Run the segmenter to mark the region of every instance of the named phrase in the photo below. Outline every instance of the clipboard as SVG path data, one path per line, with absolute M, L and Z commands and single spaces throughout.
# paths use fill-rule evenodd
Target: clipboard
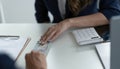
M 32 39 L 29 37 L 30 38 L 17 36 L 5 35 L 0 35 L 0 53 L 5 53 L 9 55 L 12 59 L 16 61 L 21 54 L 23 50 L 24 50 L 30 41 Z

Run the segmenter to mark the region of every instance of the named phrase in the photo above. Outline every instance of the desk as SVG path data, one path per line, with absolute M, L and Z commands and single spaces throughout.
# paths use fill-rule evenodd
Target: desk
M 47 56 L 47 59 L 48 69 L 103 69 L 102 65 L 96 52 L 95 47 L 94 45 L 82 46 L 78 46 L 73 37 L 70 31 L 72 30 L 70 30 L 64 33 L 57 39 L 52 43 L 51 44 L 51 48 Z M 40 36 L 53 24 L 26 24 L 28 23 L 22 24 L 24 23 L 20 24 L 21 23 L 14 24 L 15 23 L 11 24 L 1 24 L 0 27 L 0 35 L 6 35 L 4 34 L 11 35 L 17 35 L 31 37 L 31 41 L 30 42 L 26 48 L 22 53 L 16 62 L 19 67 L 23 67 L 21 68 L 24 69 L 25 67 L 25 60 L 24 58 L 26 53 L 30 52 L 33 48 L 35 45 L 36 41 L 40 39 Z

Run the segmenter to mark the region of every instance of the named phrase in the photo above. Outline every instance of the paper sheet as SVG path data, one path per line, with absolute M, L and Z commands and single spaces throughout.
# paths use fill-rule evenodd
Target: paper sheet
M 0 39 L 0 53 L 4 53 L 9 55 L 9 56 L 15 60 L 16 60 L 19 54 L 23 48 L 27 40 L 27 38 L 23 38 L 21 37 L 18 39 L 14 40 L 4 39 Z

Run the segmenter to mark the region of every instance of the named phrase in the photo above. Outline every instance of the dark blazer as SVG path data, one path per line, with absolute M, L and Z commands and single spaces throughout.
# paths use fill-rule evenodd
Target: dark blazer
M 120 4 L 119 0 L 100 0 L 99 5 L 99 9 L 97 6 L 98 0 L 93 0 L 93 2 L 80 12 L 79 12 L 78 16 L 83 16 L 96 13 L 99 12 L 103 13 L 104 15 L 104 17 L 105 15 L 107 19 L 110 20 L 111 17 L 116 15 L 120 15 L 120 6 L 119 2 Z M 50 21 L 49 17 L 48 16 L 48 12 L 49 10 L 52 14 L 54 19 L 53 22 L 56 23 L 62 20 L 63 20 L 60 14 L 59 7 L 58 9 L 58 4 L 57 0 L 36 0 L 35 3 L 35 9 L 36 11 L 35 16 L 38 23 L 49 21 Z M 69 8 L 68 9 L 68 4 L 66 1 L 66 12 L 65 19 L 68 18 L 74 17 L 71 12 Z
M 16 69 L 15 64 L 14 66 L 14 61 L 8 56 L 4 54 L 1 54 L 0 57 L 0 69 Z

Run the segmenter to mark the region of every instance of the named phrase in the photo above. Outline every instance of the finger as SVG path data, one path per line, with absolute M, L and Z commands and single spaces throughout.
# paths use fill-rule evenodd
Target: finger
M 29 54 L 26 54 L 25 57 L 26 65 L 29 64 Z
M 41 55 L 39 52 L 33 51 L 31 52 L 32 58 L 35 58 Z
M 52 31 L 53 28 L 49 28 L 47 32 L 43 35 L 41 39 L 41 43 L 44 43 L 46 40 L 47 36 L 49 36 L 49 35 Z
M 46 57 L 43 53 L 39 52 L 38 55 L 39 53 L 39 57 L 42 56 L 44 56 L 46 59 Z
M 54 41 L 60 34 L 60 32 L 58 32 L 54 34 L 53 37 L 51 37 L 50 41 Z
M 26 54 L 25 59 L 26 57 L 26 69 L 27 69 L 31 68 L 31 64 L 32 66 L 31 61 L 30 54 Z
M 40 53 L 37 51 L 31 51 L 31 56 L 32 54 L 34 58 L 34 54 Z
M 41 54 L 38 52 L 34 52 L 33 50 L 31 54 L 33 58 L 33 62 L 37 64 L 37 63 L 41 62 L 40 58 L 41 60 Z
M 45 36 L 48 32 L 50 29 L 50 27 L 44 34 L 41 38 L 40 41 L 43 41 Z
M 43 35 L 42 37 L 41 35 L 39 42 L 40 43 L 41 43 Z
M 30 55 L 32 63 L 32 65 L 36 64 L 37 63 L 36 58 L 35 51 L 31 51 L 31 55 Z
M 46 58 L 44 57 L 46 57 L 43 53 L 34 51 L 32 51 L 32 56 L 36 58 L 34 60 L 38 59 L 36 60 L 38 60 L 42 57 Z
M 39 58 L 43 56 L 44 56 L 44 54 L 40 52 L 36 52 L 35 54 L 37 58 Z
M 54 35 L 56 32 L 56 30 L 51 31 L 53 32 L 48 33 L 48 35 L 47 35 L 45 40 L 44 43 L 46 43 L 51 40 L 51 39 Z

